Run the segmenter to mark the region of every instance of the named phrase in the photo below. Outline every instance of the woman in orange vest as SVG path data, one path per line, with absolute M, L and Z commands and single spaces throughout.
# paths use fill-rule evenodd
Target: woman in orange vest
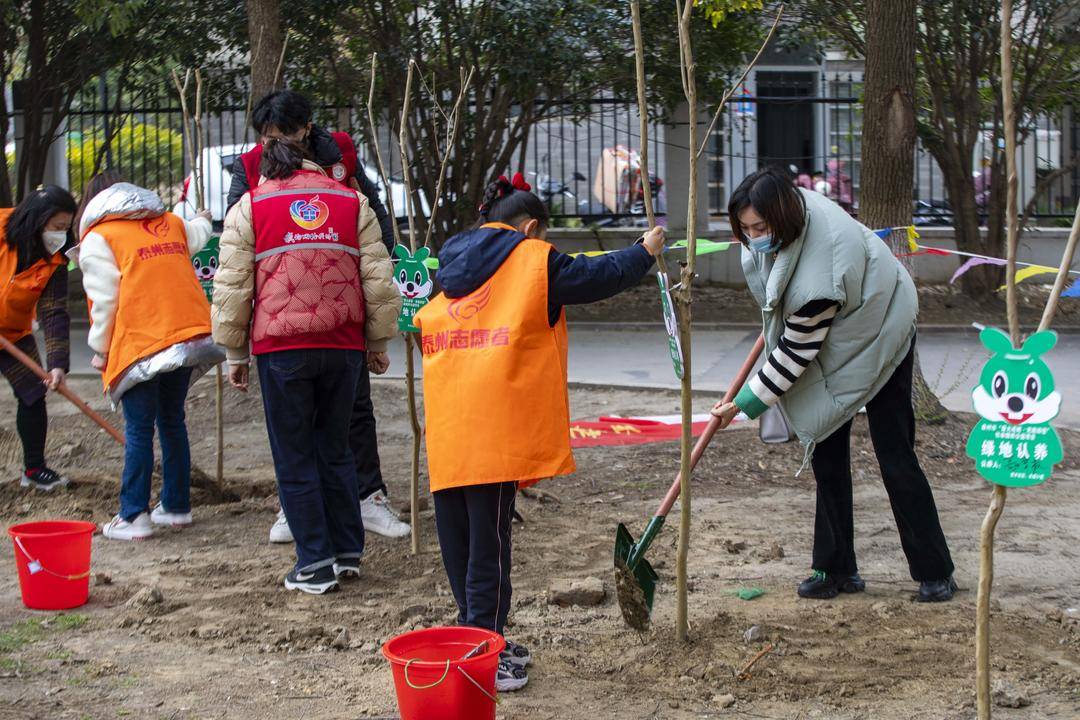
M 0 334 L 40 364 L 37 345 L 31 330 L 35 314 L 44 332 L 49 378 L 45 383 L 7 352 L 0 350 L 0 371 L 11 385 L 17 399 L 16 426 L 23 448 L 24 469 L 20 486 L 48 490 L 67 484 L 67 479 L 47 466 L 44 458 L 47 430 L 46 392 L 60 387 L 69 369 L 69 333 L 70 319 L 67 308 L 67 268 L 63 250 L 73 245 L 72 220 L 76 207 L 74 199 L 65 189 L 51 185 L 33 191 L 15 209 L 0 209 Z
M 417 314 L 414 321 L 421 330 L 427 453 L 438 535 L 445 567 L 459 611 L 459 623 L 503 633 L 510 605 L 511 523 L 517 486 L 576 470 L 570 446 L 565 305 L 590 303 L 610 297 L 639 283 L 664 247 L 664 230 L 657 228 L 626 249 L 596 257 L 564 255 L 545 240 L 549 218 L 547 208 L 518 172 L 511 181 L 502 176 L 487 188 L 477 227 L 448 239 L 441 252 L 438 278 L 444 290 Z M 527 683 L 528 650 L 508 640 L 495 681 L 500 691 L 518 690 Z
M 96 353 L 91 364 L 102 373 L 106 393 L 123 407 L 126 445 L 118 514 L 101 528 L 105 537 L 118 540 L 142 539 L 153 535 L 153 525 L 188 526 L 192 521 L 190 502 L 190 452 L 184 406 L 190 384 L 212 366 L 224 360 L 224 353 L 212 342 L 209 304 L 191 265 L 191 257 L 204 247 L 211 235 L 210 214 L 205 212 L 189 222 L 165 211 L 160 198 L 152 191 L 121 181 L 104 188 L 105 183 L 93 183 L 100 192 L 85 201 L 80 218 L 81 243 L 76 251 L 90 308 L 89 347 Z M 159 503 L 150 511 L 154 427 L 156 424 L 162 449 L 163 485 Z

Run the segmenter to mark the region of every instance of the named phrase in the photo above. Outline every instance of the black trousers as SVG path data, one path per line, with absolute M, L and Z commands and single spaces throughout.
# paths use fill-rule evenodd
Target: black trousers
M 917 581 L 944 579 L 952 575 L 954 567 L 940 523 L 931 487 L 921 468 L 914 448 L 915 424 L 912 402 L 912 376 L 914 360 L 914 340 L 909 353 L 879 393 L 866 405 L 870 433 L 881 474 L 890 502 L 912 578 Z M 852 420 L 817 445 L 811 461 L 817 483 L 817 501 L 812 568 L 831 574 L 846 576 L 857 572 L 854 544 L 854 529 L 850 456 L 850 433 Z
M 24 468 L 28 470 L 40 469 L 46 465 L 44 456 L 47 432 L 47 414 L 46 401 L 44 397 L 29 405 L 18 398 L 16 416 L 16 427 L 22 443 L 23 451 Z
M 502 634 L 510 608 L 512 590 L 510 578 L 511 562 L 511 526 L 516 494 L 516 482 L 504 482 L 443 490 L 433 493 L 436 524 L 444 564 L 451 589 L 459 609 L 459 624 L 483 628 Z
M 361 369 L 351 413 L 349 432 L 349 443 L 355 461 L 359 500 L 364 500 L 377 491 L 387 492 L 382 476 L 379 457 L 376 424 L 371 397 L 370 375 L 366 362 Z

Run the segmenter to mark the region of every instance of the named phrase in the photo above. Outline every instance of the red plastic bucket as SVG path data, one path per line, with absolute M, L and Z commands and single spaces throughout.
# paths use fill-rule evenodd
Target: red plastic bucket
M 79 521 L 39 521 L 11 526 L 8 530 L 13 542 L 23 603 L 28 608 L 42 610 L 62 610 L 78 607 L 86 603 L 88 597 L 91 549 L 91 538 L 97 527 L 92 523 Z
M 463 627 L 440 627 L 417 630 L 392 638 L 383 645 L 382 653 L 391 662 L 401 720 L 494 720 L 497 700 L 495 681 L 499 654 L 505 647 L 505 640 L 501 635 L 484 629 Z M 462 658 L 471 653 L 476 653 L 467 659 Z

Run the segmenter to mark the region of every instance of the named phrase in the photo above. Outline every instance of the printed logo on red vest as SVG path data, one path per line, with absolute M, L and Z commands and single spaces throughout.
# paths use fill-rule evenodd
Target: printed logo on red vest
M 149 218 L 142 221 L 141 226 L 144 231 L 159 238 L 164 238 L 168 235 L 169 225 L 167 220 L 164 215 L 153 218 Z
M 329 208 L 324 202 L 320 201 L 318 195 L 308 200 L 296 200 L 290 204 L 290 214 L 294 222 L 299 226 L 307 230 L 314 230 L 323 225 L 329 215 Z
M 468 330 L 441 331 L 436 333 L 422 335 L 421 342 L 421 350 L 423 355 L 430 355 L 445 350 L 462 350 L 481 349 L 500 346 L 507 346 L 509 342 L 510 332 L 508 327 L 480 328 Z
M 488 284 L 487 286 L 479 291 L 464 297 L 452 301 L 448 306 L 447 311 L 450 316 L 459 322 L 472 318 L 489 303 L 492 293 L 492 285 Z

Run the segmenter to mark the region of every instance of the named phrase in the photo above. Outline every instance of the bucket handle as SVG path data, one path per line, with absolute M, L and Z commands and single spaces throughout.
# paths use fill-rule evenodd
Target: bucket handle
M 434 688 L 443 682 L 449 673 L 450 665 L 450 660 L 446 659 L 446 666 L 443 675 L 437 680 L 430 684 L 421 686 L 413 684 L 408 677 L 408 673 L 409 667 L 414 663 L 420 660 L 415 658 L 406 662 L 404 670 L 404 678 L 407 684 L 411 689 L 418 690 L 424 690 Z
M 83 573 L 72 575 L 63 575 L 52 571 L 42 565 L 39 560 L 32 557 L 22 544 L 21 538 L 17 536 L 13 536 L 14 543 L 24 555 L 28 562 L 28 567 L 31 574 L 35 574 L 40 571 L 43 571 L 58 578 L 71 581 L 78 580 L 88 577 L 91 574 L 89 569 Z
M 459 665 L 457 668 L 462 675 L 490 700 L 497 705 L 500 703 L 499 699 L 497 695 L 493 695 L 485 689 L 470 675 L 462 668 Z
M 404 678 L 406 683 L 411 689 L 418 690 L 425 690 L 433 688 L 439 685 L 445 680 L 448 675 L 451 661 L 448 659 L 442 675 L 439 679 L 427 685 L 416 685 L 409 679 L 408 672 L 410 665 L 420 660 L 415 658 L 406 662 L 404 670 Z M 459 665 L 456 669 L 473 685 L 490 700 L 496 704 L 500 702 L 497 695 L 493 695 L 485 689 L 470 675 L 462 668 Z

